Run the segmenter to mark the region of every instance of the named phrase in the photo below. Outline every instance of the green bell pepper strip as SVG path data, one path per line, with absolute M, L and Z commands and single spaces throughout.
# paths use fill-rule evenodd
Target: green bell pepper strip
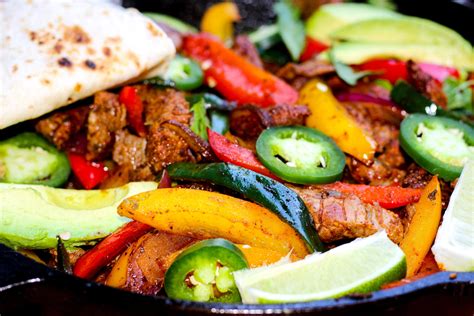
M 345 155 L 330 138 L 318 131 L 312 128 L 300 126 L 290 126 L 270 128 L 261 133 L 256 143 L 256 148 L 259 159 L 272 173 L 289 182 L 301 184 L 314 184 L 331 183 L 341 178 L 345 165 Z
M 193 163 L 176 163 L 168 166 L 167 170 L 171 178 L 178 180 L 207 181 L 227 188 L 241 194 L 246 198 L 270 210 L 295 229 L 306 243 L 307 247 L 310 252 L 318 251 L 323 252 L 325 248 L 319 237 L 315 228 L 313 220 L 306 206 L 301 198 L 292 190 L 279 182 L 250 170 L 226 163 L 195 164 Z
M 420 114 L 412 114 L 402 121 L 400 129 L 400 145 L 404 150 L 415 162 L 428 171 L 433 174 L 437 174 L 444 180 L 451 181 L 459 177 L 461 173 L 464 163 L 469 159 L 474 159 L 474 129 L 463 123 L 449 118 L 441 117 L 436 117 Z
M 470 126 L 474 126 L 474 117 L 462 111 L 448 111 L 435 104 L 435 103 L 419 93 L 416 89 L 405 81 L 399 80 L 393 88 L 390 95 L 391 100 L 399 105 L 409 113 L 421 113 L 433 116 L 442 116 L 462 121 Z
M 192 60 L 188 58 L 178 55 L 170 62 L 169 67 L 165 75 L 165 79 L 171 79 L 175 84 L 177 89 L 186 91 L 195 89 L 201 86 L 203 82 L 204 78 L 203 72 L 198 64 Z
M 45 139 L 37 134 L 30 132 L 24 132 L 6 140 L 0 142 L 0 182 L 24 184 L 34 184 L 55 187 L 59 187 L 67 181 L 71 170 L 66 154 L 59 151 Z
M 240 249 L 230 242 L 224 239 L 219 238 L 200 241 L 188 248 L 178 256 L 166 272 L 164 282 L 164 288 L 169 298 L 195 301 L 214 302 L 222 302 L 231 303 L 240 302 L 241 298 L 232 274 L 235 271 L 248 268 L 248 263 Z

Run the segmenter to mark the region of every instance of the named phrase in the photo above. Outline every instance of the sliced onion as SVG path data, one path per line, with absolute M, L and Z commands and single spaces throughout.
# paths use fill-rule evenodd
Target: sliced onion
M 197 161 L 203 161 L 207 162 L 218 161 L 212 150 L 209 144 L 198 136 L 187 126 L 173 120 L 169 120 L 162 123 L 162 126 L 171 129 L 184 139 L 191 149 L 198 157 Z
M 337 99 L 342 102 L 369 102 L 378 104 L 390 107 L 393 107 L 400 108 L 397 104 L 389 100 L 381 98 L 371 96 L 371 95 L 364 94 L 353 92 L 346 92 L 336 95 Z

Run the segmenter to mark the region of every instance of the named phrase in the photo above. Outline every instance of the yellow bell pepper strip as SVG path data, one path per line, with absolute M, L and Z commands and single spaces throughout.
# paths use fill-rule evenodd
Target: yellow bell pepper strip
M 240 20 L 240 16 L 237 5 L 232 2 L 221 2 L 213 5 L 206 10 L 203 17 L 201 21 L 201 31 L 212 34 L 218 37 L 222 42 L 227 43 L 232 40 L 233 36 L 233 23 Z
M 106 285 L 117 288 L 121 288 L 126 285 L 127 277 L 127 272 L 128 264 L 130 256 L 134 249 L 135 243 L 126 249 L 120 256 L 114 265 L 105 282 Z
M 125 200 L 118 207 L 119 214 L 147 224 L 165 232 L 189 236 L 199 239 L 224 238 L 236 243 L 265 248 L 273 250 L 285 257 L 291 250 L 297 257 L 302 258 L 308 254 L 305 243 L 291 226 L 279 219 L 277 215 L 259 205 L 219 193 L 181 188 L 170 188 L 151 191 L 136 195 Z
M 298 104 L 302 104 L 307 105 L 312 114 L 306 119 L 306 125 L 319 130 L 332 138 L 341 149 L 346 153 L 351 155 L 365 164 L 369 164 L 373 161 L 376 144 L 372 137 L 365 132 L 337 100 L 333 95 L 329 87 L 320 80 L 315 79 L 308 82 L 301 90 Z
M 39 257 L 35 252 L 29 249 L 23 249 L 24 248 L 16 250 L 23 255 L 35 261 L 44 265 L 46 265 L 46 263 L 41 259 Z
M 411 277 L 417 273 L 435 238 L 440 221 L 442 205 L 441 202 L 441 194 L 440 185 L 437 176 L 434 176 L 424 189 L 418 202 L 414 205 L 415 209 L 415 213 L 408 228 L 408 231 L 405 236 L 400 245 L 406 256 L 407 266 L 407 277 Z

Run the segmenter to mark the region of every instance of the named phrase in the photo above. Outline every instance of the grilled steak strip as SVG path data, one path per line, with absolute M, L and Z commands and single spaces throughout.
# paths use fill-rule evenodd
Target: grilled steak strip
M 94 97 L 94 103 L 91 107 L 87 123 L 87 152 L 86 156 L 88 160 L 95 160 L 104 158 L 110 154 L 113 146 L 114 138 L 114 132 L 118 131 L 126 126 L 126 109 L 124 105 L 120 103 L 116 94 L 105 92 L 97 92 Z
M 312 216 L 319 235 L 322 241 L 327 243 L 349 238 L 367 237 L 378 231 L 385 230 L 392 241 L 399 243 L 403 237 L 404 228 L 401 219 L 394 213 L 379 206 L 362 203 L 358 197 L 330 190 L 324 190 L 316 186 L 310 186 L 304 188 L 296 187 L 292 187 L 304 201 Z
M 310 113 L 309 109 L 305 106 L 297 105 L 276 105 L 272 107 L 264 108 L 251 105 L 239 107 L 233 110 L 230 115 L 230 128 L 233 134 L 244 139 L 256 139 L 264 129 L 274 126 L 280 126 L 303 125 L 306 118 Z
M 442 107 L 446 107 L 447 103 L 447 98 L 443 91 L 441 83 L 430 75 L 422 70 L 416 63 L 411 60 L 407 61 L 407 71 L 408 79 L 409 83 L 413 85 L 415 89 L 426 97 L 431 100 L 438 105 Z
M 89 111 L 89 106 L 81 106 L 76 108 L 58 112 L 56 112 L 49 116 L 38 121 L 35 126 L 37 132 L 41 134 L 58 148 L 62 150 L 66 148 L 67 144 L 71 141 L 75 134 L 79 132 L 84 125 Z

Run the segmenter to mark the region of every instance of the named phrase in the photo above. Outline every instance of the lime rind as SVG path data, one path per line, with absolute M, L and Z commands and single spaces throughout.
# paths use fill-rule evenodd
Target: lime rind
M 405 256 L 399 247 L 389 240 L 385 232 L 379 232 L 369 237 L 357 239 L 352 242 L 333 249 L 323 254 L 319 253 L 310 255 L 304 259 L 293 263 L 264 268 L 257 271 L 240 271 L 233 273 L 244 303 L 261 303 L 298 302 L 334 298 L 353 293 L 366 293 L 379 289 L 382 284 L 399 279 L 405 276 L 406 270 Z
M 439 229 L 432 249 L 435 259 L 440 267 L 445 270 L 464 272 L 469 272 L 474 271 L 474 195 L 473 191 L 474 183 L 474 160 L 469 160 L 464 166 L 463 170 L 456 186 L 450 198 L 447 210 L 444 214 L 442 224 Z

